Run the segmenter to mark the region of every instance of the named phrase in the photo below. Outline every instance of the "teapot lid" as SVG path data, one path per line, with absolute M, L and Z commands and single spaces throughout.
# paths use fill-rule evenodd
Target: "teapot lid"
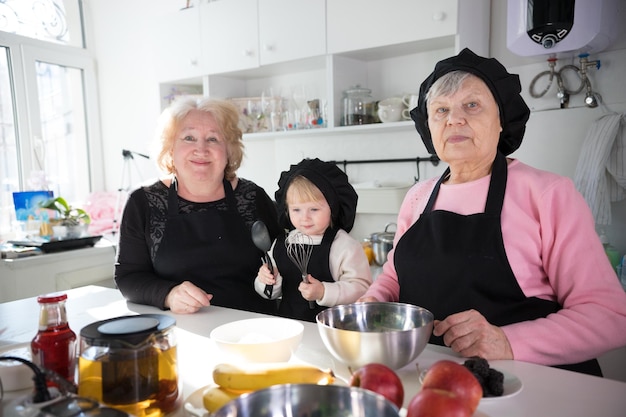
M 157 329 L 159 324 L 159 320 L 155 318 L 138 316 L 140 317 L 131 317 L 110 321 L 100 325 L 97 329 L 102 335 L 115 335 L 119 336 L 150 331 Z
M 138 345 L 146 340 L 153 334 L 162 332 L 174 326 L 176 322 L 174 318 L 166 315 L 156 314 L 144 314 L 132 316 L 123 316 L 96 322 L 89 325 L 81 329 L 80 335 L 88 344 L 95 345 L 117 347 L 121 346 L 125 344 Z

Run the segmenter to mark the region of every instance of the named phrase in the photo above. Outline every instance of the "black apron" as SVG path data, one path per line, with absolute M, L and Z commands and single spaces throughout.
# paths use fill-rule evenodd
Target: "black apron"
M 438 181 L 421 216 L 398 241 L 395 250 L 394 260 L 400 288 L 399 301 L 421 306 L 431 311 L 437 320 L 441 320 L 452 314 L 471 309 L 477 310 L 492 324 L 500 326 L 544 317 L 561 309 L 559 303 L 534 297 L 526 297 L 520 287 L 509 264 L 505 251 L 501 228 L 501 214 L 507 179 L 507 158 L 498 151 L 494 164 L 484 213 L 479 213 L 466 216 L 447 211 L 433 209 L 442 182 L 449 174 L 449 167 Z M 558 366 L 570 370 L 601 376 L 599 365 L 595 359 L 581 363 Z M 443 338 L 432 335 L 429 342 L 443 346 Z
M 287 254 L 285 246 L 285 241 L 286 235 L 278 238 L 274 248 L 273 255 L 282 278 L 282 298 L 279 303 L 278 314 L 282 316 L 311 322 L 315 322 L 316 315 L 327 307 L 315 304 L 315 307 L 311 309 L 308 301 L 302 297 L 298 287 L 302 279 L 301 273 L 297 266 L 290 259 Z M 328 227 L 325 232 L 320 245 L 312 245 L 313 247 L 307 270 L 307 272 L 320 281 L 329 282 L 334 282 L 330 269 L 329 263 L 330 249 L 336 235 L 338 229 Z
M 173 180 L 168 193 L 168 216 L 163 237 L 155 258 L 154 267 L 159 276 L 177 283 L 189 280 L 213 296 L 211 303 L 213 305 L 264 313 L 275 313 L 275 302 L 263 298 L 254 290 L 254 281 L 261 263 L 262 252 L 256 248 L 251 238 L 251 233 L 238 213 L 235 196 L 230 183 L 224 179 L 224 191 L 229 210 L 219 210 L 213 206 L 204 211 L 180 214 L 175 180 Z

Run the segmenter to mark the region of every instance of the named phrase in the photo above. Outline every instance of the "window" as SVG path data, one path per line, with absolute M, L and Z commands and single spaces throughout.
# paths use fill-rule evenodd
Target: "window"
M 84 44 L 80 0 L 2 0 L 0 7 L 0 237 L 14 229 L 13 191 L 50 190 L 72 203 L 81 204 L 92 190 L 101 189 L 103 184 L 94 62 Z
M 79 47 L 84 47 L 81 13 L 81 4 L 79 0 L 0 0 L 0 30 L 6 32 L 50 42 Z
M 16 132 L 14 108 L 13 107 L 15 102 L 11 85 L 8 62 L 8 48 L 4 47 L 0 47 L 0 181 L 0 219 L 2 219 L 0 226 L 5 229 L 10 226 L 9 221 L 11 218 L 12 206 L 9 205 L 9 198 L 12 198 L 11 191 L 19 189 L 17 181 L 19 171 L 16 141 Z

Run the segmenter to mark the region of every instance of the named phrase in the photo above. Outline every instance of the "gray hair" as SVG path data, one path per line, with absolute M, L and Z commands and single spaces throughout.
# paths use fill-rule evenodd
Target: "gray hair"
M 427 103 L 431 98 L 450 95 L 456 93 L 460 88 L 462 84 L 469 76 L 474 75 L 469 72 L 458 70 L 454 70 L 443 75 L 434 82 L 428 91 L 425 97 Z

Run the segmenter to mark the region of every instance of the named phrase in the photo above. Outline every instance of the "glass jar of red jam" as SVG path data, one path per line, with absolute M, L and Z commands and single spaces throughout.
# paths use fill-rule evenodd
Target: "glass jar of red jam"
M 40 295 L 37 299 L 39 306 L 39 324 L 38 331 L 31 343 L 31 347 L 33 362 L 55 372 L 70 382 L 75 384 L 75 378 L 77 359 L 77 336 L 68 324 L 66 309 L 67 294 L 63 293 Z M 48 377 L 48 386 L 56 385 Z

